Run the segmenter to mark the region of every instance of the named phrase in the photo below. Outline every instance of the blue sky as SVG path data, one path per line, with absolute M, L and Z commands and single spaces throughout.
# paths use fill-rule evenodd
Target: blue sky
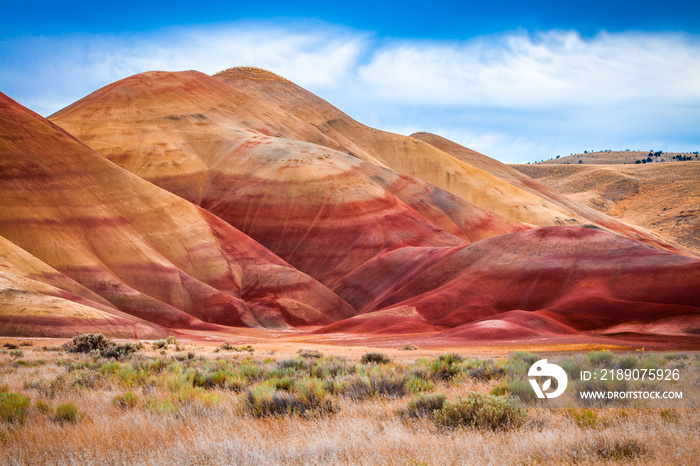
M 586 150 L 615 149 L 700 151 L 700 2 L 597 1 L 575 2 L 526 1 L 456 2 L 278 2 L 152 2 L 127 0 L 112 4 L 92 2 L 29 2 L 3 2 L 0 20 L 0 91 L 45 116 L 113 81 L 142 71 L 195 69 L 210 74 L 232 66 L 258 66 L 274 71 L 314 92 L 365 124 L 404 134 L 419 131 L 435 132 L 505 162 L 525 162 Z

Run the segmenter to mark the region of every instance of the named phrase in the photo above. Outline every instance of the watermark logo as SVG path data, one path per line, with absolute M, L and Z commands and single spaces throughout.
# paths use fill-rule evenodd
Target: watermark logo
M 542 399 L 547 398 L 555 398 L 563 394 L 567 386 L 568 380 L 566 373 L 559 365 L 547 362 L 547 359 L 541 359 L 533 364 L 528 371 L 529 381 L 538 398 Z M 546 392 L 552 387 L 552 379 L 556 379 L 557 383 L 557 388 L 551 393 Z M 541 386 L 536 378 L 547 377 Z

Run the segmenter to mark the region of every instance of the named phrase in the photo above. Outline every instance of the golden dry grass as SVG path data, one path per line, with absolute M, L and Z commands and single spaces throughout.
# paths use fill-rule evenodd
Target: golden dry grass
M 512 166 L 541 183 L 565 195 L 575 201 L 631 224 L 653 232 L 677 243 L 699 256 L 700 254 L 700 172 L 700 161 L 657 164 L 633 165 L 556 165 L 546 164 Z
M 444 430 L 425 419 L 405 419 L 396 415 L 396 410 L 405 406 L 410 397 L 394 399 L 376 398 L 358 402 L 339 396 L 340 411 L 332 416 L 304 418 L 292 416 L 258 419 L 244 413 L 239 393 L 222 389 L 207 390 L 205 395 L 194 395 L 171 411 L 154 402 L 172 399 L 172 387 L 162 384 L 129 387 L 101 379 L 88 388 L 63 387 L 53 395 L 29 388 L 24 383 L 51 379 L 67 372 L 68 363 L 93 362 L 92 356 L 33 350 L 23 346 L 25 366 L 12 362 L 8 351 L 0 355 L 0 386 L 11 392 L 27 394 L 32 400 L 27 419 L 22 425 L 0 423 L 0 464 L 225 464 L 431 464 L 626 464 L 693 464 L 700 455 L 700 416 L 693 410 L 676 410 L 669 414 L 656 410 L 599 410 L 593 425 L 579 422 L 570 410 L 530 410 L 526 424 L 517 430 L 495 432 L 470 429 Z M 449 383 L 439 383 L 434 392 L 445 393 L 450 400 L 471 391 L 489 392 L 495 382 L 480 382 L 465 377 Z M 58 422 L 39 408 L 42 402 L 51 407 L 70 402 L 83 414 L 76 424 Z M 139 401 L 133 409 L 120 408 L 112 399 L 132 389 Z M 210 348 L 182 342 L 180 352 L 193 351 L 214 357 Z M 149 349 L 146 353 L 151 357 L 173 357 L 172 345 L 165 354 Z M 245 357 L 242 353 L 229 352 L 215 355 L 228 360 Z M 256 351 L 254 358 L 259 361 L 271 355 Z
M 635 164 L 636 161 L 640 161 L 647 158 L 650 152 L 655 153 L 656 151 L 612 151 L 607 151 L 589 152 L 554 158 L 540 162 L 534 162 L 538 165 L 552 165 L 579 164 L 579 160 L 581 165 L 590 164 Z M 653 158 L 656 163 L 681 163 L 681 161 L 676 161 L 674 157 L 679 156 L 691 157 L 691 160 L 696 161 L 700 160 L 700 155 L 684 152 L 665 152 Z

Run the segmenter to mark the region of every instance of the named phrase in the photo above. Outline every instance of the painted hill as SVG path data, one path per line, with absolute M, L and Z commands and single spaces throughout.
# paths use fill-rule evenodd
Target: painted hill
M 404 247 L 460 246 L 481 239 L 527 228 L 524 224 L 508 220 L 427 183 L 397 173 L 383 166 L 329 147 L 334 145 L 311 124 L 281 109 L 272 109 L 269 103 L 200 72 L 148 73 L 125 79 L 96 92 L 52 116 L 53 120 L 96 149 L 104 156 L 152 182 L 200 205 L 256 240 L 286 261 L 330 287 L 345 275 L 380 253 Z M 187 186 L 197 186 L 192 193 Z
M 167 329 L 123 313 L 106 300 L 0 236 L 0 334 L 12 336 L 33 336 L 64 337 L 83 332 L 97 332 L 125 338 L 160 338 L 170 333 Z
M 416 139 L 370 128 L 354 120 L 327 102 L 298 86 L 271 73 L 253 68 L 232 68 L 214 76 L 236 89 L 265 100 L 295 116 L 310 123 L 342 150 L 361 159 L 386 166 L 401 174 L 425 181 L 452 193 L 472 203 L 510 219 L 534 225 L 575 224 L 574 214 L 517 188 L 480 169 Z
M 686 254 L 689 253 L 667 237 L 638 227 L 636 222 L 631 222 L 611 216 L 588 204 L 562 195 L 563 191 L 547 184 L 540 183 L 535 177 L 530 177 L 528 171 L 520 170 L 497 161 L 439 136 L 428 133 L 416 133 L 411 136 L 427 142 L 461 160 L 478 167 L 522 189 L 548 200 L 557 205 L 574 212 L 581 222 L 578 226 L 587 226 L 594 225 L 606 230 L 668 250 L 675 253 Z
M 667 319 L 678 319 L 674 332 L 678 334 L 693 334 L 700 325 L 700 261 L 653 248 L 642 243 L 599 230 L 574 227 L 546 227 L 499 236 L 462 247 L 428 251 L 404 269 L 402 279 L 394 281 L 394 286 L 362 280 L 362 276 L 373 276 L 377 270 L 399 268 L 406 264 L 405 251 L 391 252 L 368 263 L 345 281 L 346 290 L 340 290 L 363 315 L 333 324 L 328 329 L 355 332 L 372 326 L 372 319 L 385 325 L 389 315 L 410 313 L 412 318 L 403 320 L 407 332 L 412 332 L 419 321 L 436 329 L 452 329 L 443 336 L 461 335 L 475 339 L 482 330 L 490 338 L 523 339 L 538 332 L 542 335 L 564 333 L 599 332 L 630 321 L 652 322 Z M 364 297 L 375 295 L 374 286 L 385 292 L 371 303 Z M 486 330 L 492 327 L 501 329 L 494 333 Z M 394 330 L 398 330 L 400 322 L 393 322 Z
M 200 208 L 151 184 L 111 163 L 56 126 L 0 94 L 0 234 L 11 243 L 83 286 L 63 289 L 98 303 L 105 312 L 114 308 L 132 316 L 170 328 L 217 329 L 217 325 L 276 326 L 322 324 L 353 315 L 353 309 L 323 285 L 294 269 L 244 234 Z M 31 272 L 23 264 L 19 268 Z
M 625 222 L 636 225 L 673 241 L 700 256 L 700 170 L 700 162 L 687 161 L 675 163 L 665 163 L 621 165 L 549 165 L 545 164 L 512 166 L 518 170 L 570 198 L 577 203 L 588 206 Z
M 495 160 L 435 135 L 420 133 L 407 137 L 370 128 L 354 120 L 327 102 L 289 81 L 266 71 L 254 68 L 233 68 L 214 75 L 234 88 L 271 103 L 298 118 L 310 123 L 332 141 L 332 147 L 338 145 L 344 150 L 362 159 L 382 164 L 402 174 L 428 182 L 470 202 L 512 220 L 537 226 L 570 225 L 586 226 L 590 224 L 676 252 L 685 253 L 661 238 L 649 235 L 592 209 L 575 203 Z
M 7 99 L 3 105 L 1 177 L 0 236 L 75 282 L 70 291 L 93 308 L 169 328 L 227 331 L 223 326 L 313 327 L 314 336 L 337 332 L 384 336 L 421 334 L 437 342 L 488 339 L 577 338 L 625 333 L 660 334 L 693 339 L 700 328 L 700 260 L 674 253 L 674 245 L 571 200 L 510 167 L 437 136 L 421 133 L 407 137 L 367 128 L 301 88 L 270 73 L 254 69 L 233 69 L 214 77 L 195 72 L 141 74 L 108 85 L 50 117 L 73 137 Z M 54 298 L 45 288 L 40 294 Z

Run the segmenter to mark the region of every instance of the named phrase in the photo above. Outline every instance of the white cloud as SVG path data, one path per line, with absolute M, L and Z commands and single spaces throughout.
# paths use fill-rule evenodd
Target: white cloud
M 378 98 L 385 101 L 426 105 L 526 108 L 559 107 L 566 105 L 616 105 L 650 100 L 663 102 L 700 101 L 700 82 L 697 78 L 697 71 L 700 67 L 700 43 L 681 35 L 615 34 L 602 33 L 591 39 L 584 39 L 574 32 L 554 31 L 540 34 L 514 33 L 455 43 L 398 42 L 389 44 L 377 51 L 370 62 L 359 70 L 360 82 Z
M 108 83 L 143 71 L 194 69 L 211 74 L 232 66 L 257 66 L 271 70 L 316 93 L 363 122 L 385 129 L 400 128 L 437 132 L 504 161 L 524 161 L 594 148 L 656 147 L 663 150 L 699 150 L 700 140 L 696 127 L 700 119 L 700 38 L 688 34 L 602 33 L 588 39 L 570 31 L 554 31 L 532 34 L 521 31 L 457 41 L 393 40 L 377 38 L 365 32 L 318 24 L 306 27 L 274 24 L 227 24 L 210 27 L 176 28 L 141 34 L 24 38 L 0 43 L 0 90 L 45 116 Z

